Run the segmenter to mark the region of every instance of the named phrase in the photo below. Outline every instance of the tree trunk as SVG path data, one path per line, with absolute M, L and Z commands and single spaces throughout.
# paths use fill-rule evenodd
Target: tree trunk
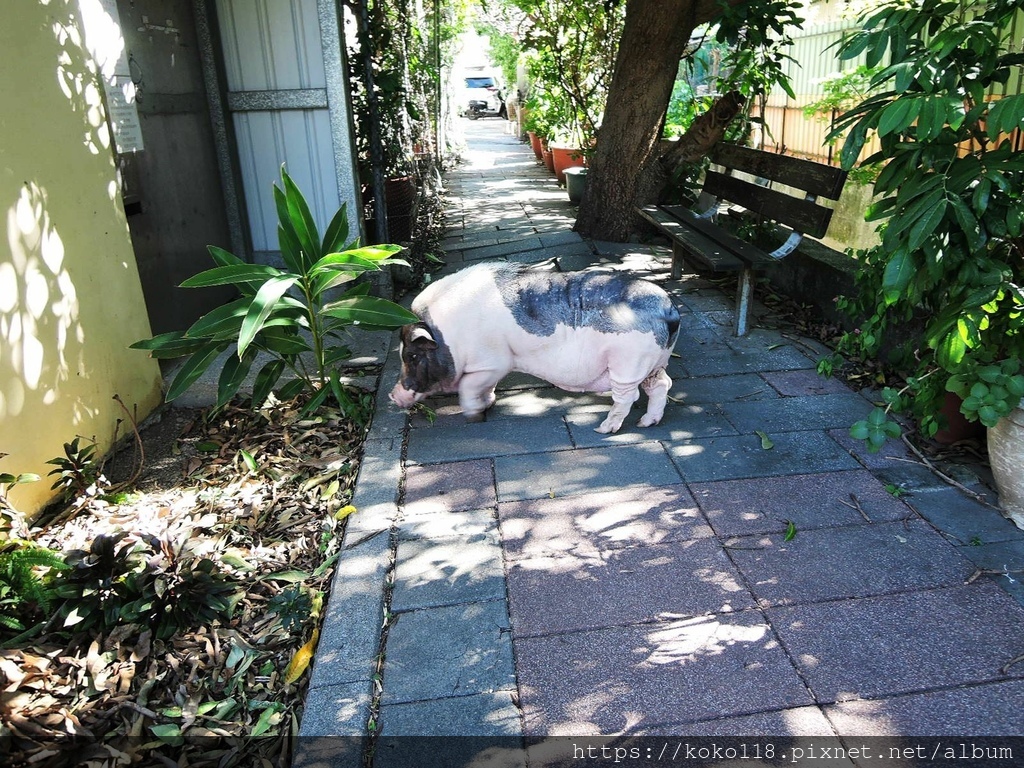
M 652 165 L 658 162 L 658 142 L 663 118 L 669 102 L 679 62 L 696 27 L 715 18 L 721 7 L 716 0 L 627 0 L 626 17 L 606 107 L 575 228 L 584 236 L 613 241 L 625 241 L 634 229 L 635 209 L 643 185 L 644 194 L 649 194 L 651 186 L 640 183 L 648 173 L 664 173 Z M 732 5 L 740 0 L 727 0 Z
M 698 116 L 683 135 L 663 150 L 656 152 L 656 156 L 646 167 L 638 180 L 634 206 L 643 206 L 657 201 L 671 176 L 680 166 L 696 163 L 708 155 L 716 144 L 721 141 L 728 127 L 740 112 L 746 99 L 738 91 L 731 91 L 718 98 L 708 111 Z

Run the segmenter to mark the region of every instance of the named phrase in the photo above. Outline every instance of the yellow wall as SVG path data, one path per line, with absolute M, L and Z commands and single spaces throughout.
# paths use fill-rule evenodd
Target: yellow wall
M 7 4 L 0 27 L 0 273 L 0 454 L 0 472 L 41 474 L 44 480 L 12 489 L 9 499 L 15 508 L 31 515 L 51 497 L 48 460 L 62 454 L 62 444 L 78 435 L 97 439 L 99 455 L 109 448 L 121 410 L 112 397 L 119 394 L 129 409 L 137 406 L 141 418 L 160 403 L 160 374 L 156 362 L 127 345 L 149 336 L 150 331 L 126 220 L 120 199 L 96 76 L 91 73 L 75 19 L 78 3 L 64 0 L 22 0 Z

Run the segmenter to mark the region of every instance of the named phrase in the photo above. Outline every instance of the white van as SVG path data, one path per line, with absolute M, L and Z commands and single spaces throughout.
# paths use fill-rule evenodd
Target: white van
M 468 72 L 461 79 L 462 86 L 458 104 L 459 114 L 473 119 L 483 116 L 505 116 L 505 110 L 503 97 L 498 82 L 495 77 L 484 72 Z

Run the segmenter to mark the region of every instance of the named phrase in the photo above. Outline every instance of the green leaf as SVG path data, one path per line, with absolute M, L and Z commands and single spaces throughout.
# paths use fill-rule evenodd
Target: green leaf
M 227 342 L 211 342 L 192 355 L 177 372 L 164 399 L 169 402 L 175 399 L 188 389 L 195 381 L 199 379 L 218 356 L 228 346 Z
M 268 731 L 272 726 L 277 724 L 281 719 L 282 704 L 275 702 L 261 712 L 259 719 L 250 734 L 251 737 L 257 737 Z
M 356 296 L 339 300 L 323 306 L 322 314 L 340 319 L 348 323 L 366 325 L 372 328 L 392 328 L 419 321 L 418 317 L 407 309 L 387 300 L 371 296 Z
M 986 128 L 989 138 L 995 140 L 1001 134 L 1009 133 L 1016 129 L 1024 129 L 1024 93 L 1010 96 L 1006 96 L 1000 99 L 990 106 L 986 123 Z
M 199 273 L 187 279 L 180 284 L 181 287 L 205 287 L 221 285 L 250 283 L 254 281 L 263 282 L 268 279 L 280 276 L 283 272 L 269 265 L 249 264 L 242 263 L 218 267 Z
M 237 347 L 239 357 L 243 356 L 249 345 L 260 331 L 281 297 L 297 282 L 298 277 L 293 275 L 285 275 L 269 280 L 262 286 L 252 302 L 242 323 L 238 338 Z
M 156 724 L 148 726 L 152 733 L 162 742 L 173 747 L 177 747 L 184 744 L 184 738 L 182 734 L 180 726 L 176 724 Z
M 212 310 L 195 321 L 185 333 L 186 338 L 198 338 L 214 335 L 223 331 L 232 331 L 237 332 L 251 302 L 251 297 L 242 297 Z
M 317 228 L 305 199 L 298 188 L 282 166 L 281 173 L 286 201 L 288 217 L 287 221 L 294 231 L 305 256 L 303 264 L 307 265 L 313 263 L 321 254 L 321 245 Z
M 239 455 L 250 472 L 254 473 L 258 473 L 258 465 L 252 454 L 244 449 L 239 449 Z
M 900 133 L 906 130 L 918 117 L 921 107 L 921 100 L 914 97 L 904 97 L 894 101 L 881 112 L 878 125 L 878 133 L 880 137 L 893 133 Z
M 958 328 L 945 334 L 936 350 L 936 359 L 940 366 L 947 370 L 954 368 L 962 362 L 967 350 L 967 346 L 960 334 Z
M 933 206 L 927 209 L 911 228 L 909 235 L 909 248 L 916 251 L 935 231 L 944 218 L 947 210 L 947 200 L 943 197 Z
M 254 382 L 252 400 L 254 407 L 259 408 L 264 403 L 285 370 L 286 364 L 283 359 L 276 359 L 269 362 L 259 371 Z
M 324 236 L 322 256 L 332 253 L 345 250 L 348 244 L 348 239 L 349 227 L 347 213 L 347 203 L 343 203 L 341 207 L 336 213 L 329 225 Z
M 797 529 L 795 523 L 791 521 L 787 521 L 787 526 L 783 540 L 785 544 L 786 543 L 790 542 L 796 537 L 797 533 Z
M 157 335 L 147 340 L 143 340 L 133 343 L 130 348 L 150 351 L 153 358 L 160 359 L 170 359 L 192 354 L 202 347 L 206 342 L 200 339 L 193 339 L 185 338 L 184 333 L 180 331 L 176 331 Z
M 898 294 L 903 292 L 916 272 L 916 268 L 912 255 L 908 250 L 901 248 L 895 252 L 886 265 L 883 275 L 882 286 L 884 290 Z
M 974 214 L 960 197 L 949 197 L 949 201 L 958 225 L 965 236 L 972 251 L 983 246 L 985 239 L 978 221 Z
M 381 244 L 377 245 L 366 246 L 344 252 L 347 254 L 370 261 L 380 261 L 386 259 L 392 255 L 403 250 L 402 246 L 391 244 Z
M 218 395 L 216 407 L 220 408 L 227 404 L 237 393 L 249 372 L 256 358 L 256 354 L 250 353 L 241 358 L 235 355 L 228 356 L 221 371 L 218 383 Z
M 288 401 L 294 398 L 300 393 L 304 391 L 307 387 L 307 382 L 299 378 L 295 378 L 285 382 L 278 390 L 278 396 L 283 401 Z
M 306 266 L 303 262 L 302 251 L 302 247 L 293 229 L 279 224 L 277 229 L 278 233 L 278 240 L 283 259 L 290 270 L 297 273 L 306 273 Z M 275 192 L 280 191 L 275 188 Z
M 762 450 L 771 450 L 774 446 L 774 444 L 766 433 L 762 431 L 756 431 L 756 435 L 760 438 Z

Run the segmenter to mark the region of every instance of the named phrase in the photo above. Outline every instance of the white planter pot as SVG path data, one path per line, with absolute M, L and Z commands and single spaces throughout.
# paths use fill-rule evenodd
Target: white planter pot
M 990 463 L 999 496 L 999 501 L 1004 513 L 1017 527 L 1024 529 L 1024 399 L 1021 404 L 1006 417 L 999 420 L 995 426 L 988 429 L 988 450 Z

